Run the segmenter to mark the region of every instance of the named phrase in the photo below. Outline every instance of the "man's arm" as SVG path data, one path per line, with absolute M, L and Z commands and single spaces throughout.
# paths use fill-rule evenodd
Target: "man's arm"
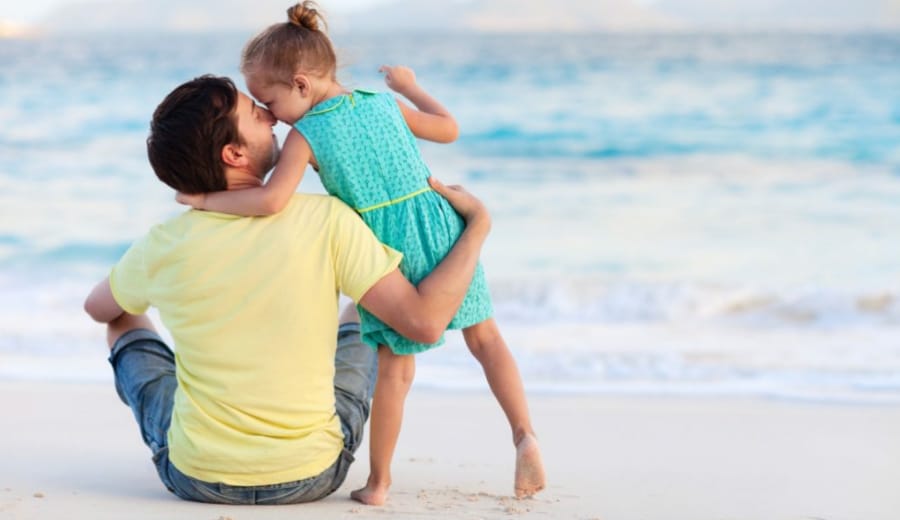
M 112 294 L 108 276 L 97 284 L 88 296 L 84 304 L 84 310 L 96 321 L 100 323 L 109 323 L 120 317 L 125 311 L 116 301 Z
M 84 304 L 85 311 L 96 321 L 107 325 L 107 345 L 112 349 L 116 341 L 124 334 L 135 329 L 146 329 L 154 331 L 155 329 L 151 321 L 145 314 L 133 315 L 128 313 L 117 303 L 112 294 L 108 276 L 96 285 L 87 298 Z
M 460 187 L 447 187 L 432 177 L 428 179 L 433 189 L 445 197 L 466 222 L 466 228 L 449 253 L 435 269 L 415 287 L 396 269 L 375 283 L 359 300 L 360 305 L 405 337 L 423 343 L 433 343 L 437 341 L 459 308 L 470 285 L 478 260 L 482 246 L 490 230 L 491 222 L 488 212 L 480 201 Z

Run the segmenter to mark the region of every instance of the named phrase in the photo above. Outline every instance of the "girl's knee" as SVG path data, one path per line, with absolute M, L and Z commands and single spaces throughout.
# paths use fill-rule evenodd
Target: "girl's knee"
M 503 340 L 493 318 L 463 329 L 463 334 L 465 342 L 472 353 L 477 357 L 503 344 Z

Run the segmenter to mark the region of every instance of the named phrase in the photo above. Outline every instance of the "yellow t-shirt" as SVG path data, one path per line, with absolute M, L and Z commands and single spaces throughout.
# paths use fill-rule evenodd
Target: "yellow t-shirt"
M 333 380 L 339 291 L 357 301 L 379 280 L 399 266 L 401 254 L 381 244 L 354 212 L 335 198 L 317 195 L 296 195 L 280 214 L 262 218 L 246 218 L 212 212 L 190 211 L 157 226 L 131 246 L 109 275 L 113 294 L 118 304 L 129 313 L 140 314 L 155 306 L 175 343 L 177 388 L 168 439 L 170 460 L 181 472 L 203 481 L 242 485 L 264 485 L 298 480 L 318 475 L 336 461 L 344 442 L 335 407 Z

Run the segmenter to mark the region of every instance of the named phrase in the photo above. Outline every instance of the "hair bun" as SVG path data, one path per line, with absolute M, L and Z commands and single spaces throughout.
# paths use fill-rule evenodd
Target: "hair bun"
M 322 19 L 317 10 L 315 2 L 307 1 L 300 2 L 287 9 L 288 20 L 290 24 L 305 28 L 312 31 L 319 31 L 319 23 Z

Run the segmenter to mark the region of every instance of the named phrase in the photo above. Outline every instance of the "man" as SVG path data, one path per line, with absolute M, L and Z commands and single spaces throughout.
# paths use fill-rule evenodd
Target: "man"
M 435 342 L 462 302 L 491 222 L 481 202 L 459 188 L 449 188 L 432 179 L 432 187 L 447 198 L 467 222 L 467 228 L 445 260 L 415 288 L 397 270 L 402 255 L 382 245 L 354 212 L 334 197 L 297 194 L 280 214 L 260 219 L 190 210 L 157 226 L 132 245 L 108 276 L 93 289 L 84 308 L 95 321 L 106 323 L 117 392 L 133 410 L 160 477 L 168 489 L 183 499 L 230 504 L 298 503 L 323 498 L 342 485 L 368 415 L 376 352 L 360 342 L 358 328 L 347 312 L 338 331 L 338 292 L 342 292 L 403 334 L 419 342 Z M 254 103 L 225 78 L 203 76 L 177 87 L 155 110 L 148 140 L 148 156 L 158 178 L 177 191 L 192 193 L 259 186 L 278 158 L 273 115 Z M 174 354 L 162 341 L 144 313 L 150 305 L 157 308 L 177 347 Z

